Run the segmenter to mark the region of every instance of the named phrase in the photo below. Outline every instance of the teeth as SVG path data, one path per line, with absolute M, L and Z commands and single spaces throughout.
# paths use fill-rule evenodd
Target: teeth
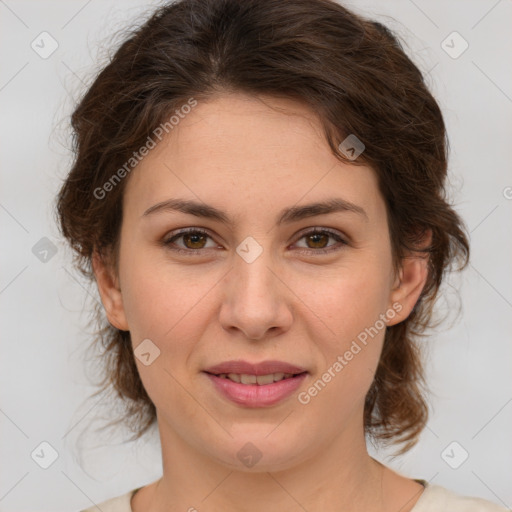
M 251 375 L 243 374 L 241 375 L 240 376 L 240 382 L 243 384 L 256 384 L 257 380 L 257 378 L 255 375 Z
M 287 373 L 280 372 L 276 373 L 258 376 L 254 375 L 229 373 L 230 374 L 220 374 L 216 376 L 223 378 L 229 379 L 235 382 L 245 384 L 249 384 L 267 385 L 285 379 L 293 377 L 293 373 Z
M 273 374 L 270 374 L 268 375 L 257 376 L 256 378 L 256 382 L 257 380 L 258 385 L 263 385 L 270 384 L 274 382 L 274 378 Z

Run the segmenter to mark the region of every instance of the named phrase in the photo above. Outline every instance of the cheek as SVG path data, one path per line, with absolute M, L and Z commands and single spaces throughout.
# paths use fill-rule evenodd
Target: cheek
M 298 294 L 309 308 L 311 312 L 316 314 L 328 328 L 325 333 L 335 334 L 337 339 L 344 343 L 349 339 L 356 337 L 362 330 L 373 325 L 380 315 L 385 312 L 388 306 L 389 294 L 389 269 L 377 262 L 360 257 L 358 261 L 317 276 L 297 281 L 296 288 L 302 290 Z
M 373 256 L 359 254 L 344 265 L 315 283 L 312 278 L 304 298 L 310 308 L 309 316 L 313 322 L 321 328 L 324 335 L 319 335 L 319 331 L 310 333 L 322 355 L 313 387 L 306 391 L 304 402 L 311 398 L 320 415 L 321 407 L 332 407 L 338 421 L 346 421 L 346 416 L 362 404 L 373 379 L 378 363 L 387 326 L 380 317 L 388 311 L 390 259 L 379 260 Z M 310 312 L 315 312 L 323 322 L 319 323 Z
M 332 279 L 327 291 L 321 292 L 320 288 L 307 296 L 311 310 L 320 312 L 319 316 L 328 328 L 323 330 L 326 335 L 313 337 L 322 355 L 321 364 L 316 368 L 317 372 L 309 387 L 301 397 L 300 403 L 315 417 L 322 418 L 326 407 L 330 410 L 332 425 L 344 424 L 352 414 L 363 406 L 366 395 L 371 385 L 379 361 L 386 329 L 386 325 L 379 316 L 387 312 L 386 274 L 373 267 L 367 266 L 363 272 L 352 267 L 345 273 L 340 273 L 336 279 Z
M 134 345 L 146 338 L 154 340 L 157 345 L 176 350 L 186 347 L 186 340 L 191 337 L 200 324 L 200 319 L 207 317 L 209 300 L 208 291 L 214 287 L 220 276 L 214 272 L 200 274 L 193 266 L 179 268 L 158 258 L 141 257 L 133 257 L 121 270 L 123 305 Z M 168 340 L 179 339 L 180 344 L 169 344 Z

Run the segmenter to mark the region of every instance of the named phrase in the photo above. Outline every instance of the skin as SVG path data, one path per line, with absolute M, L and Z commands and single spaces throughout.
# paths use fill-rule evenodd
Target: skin
M 253 409 L 234 404 L 219 394 L 202 371 L 208 367 L 233 358 L 257 362 L 273 358 L 305 367 L 309 373 L 298 392 L 306 391 L 350 346 L 357 336 L 397 303 L 402 309 L 386 322 L 388 326 L 405 320 L 416 302 L 427 278 L 426 260 L 415 257 L 404 260 L 399 276 L 394 274 L 384 199 L 378 189 L 375 171 L 368 167 L 341 163 L 330 151 L 315 113 L 305 105 L 289 99 L 226 94 L 198 104 L 131 172 L 124 195 L 119 263 L 117 271 L 95 253 L 93 265 L 101 298 L 111 325 L 130 331 L 134 350 L 144 339 L 151 339 L 161 353 L 148 367 L 135 358 L 141 379 L 157 410 L 163 458 L 163 477 L 140 490 L 131 500 L 134 512 L 171 510 L 232 511 L 326 511 L 353 510 L 405 512 L 412 509 L 424 487 L 380 464 L 367 453 L 363 427 L 364 398 L 372 382 L 384 341 L 384 328 L 306 405 L 299 403 L 297 393 L 274 406 Z M 367 217 L 350 211 L 319 215 L 278 227 L 274 221 L 284 208 L 334 197 L 342 198 L 364 208 Z M 167 199 L 180 197 L 207 203 L 226 212 L 234 226 L 172 210 L 143 216 L 148 208 Z M 175 238 L 175 246 L 201 255 L 181 255 L 163 244 L 176 230 L 190 227 L 206 229 L 210 239 Z M 249 235 L 261 245 L 262 254 L 250 264 L 237 254 L 236 247 Z M 237 457 L 238 451 L 250 441 L 263 456 L 249 469 Z M 348 242 L 343 245 L 327 235 L 316 241 L 305 235 L 314 227 L 333 229 Z M 339 248 L 327 254 L 314 253 L 324 246 Z

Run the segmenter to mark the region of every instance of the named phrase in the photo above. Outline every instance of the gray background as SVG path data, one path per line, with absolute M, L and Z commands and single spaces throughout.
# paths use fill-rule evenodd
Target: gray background
M 142 12 L 158 2 L 98 0 L 38 1 L 0 0 L 0 161 L 1 177 L 0 202 L 1 244 L 0 305 L 2 332 L 0 431 L 0 511 L 68 511 L 83 508 L 157 479 L 162 472 L 157 434 L 135 443 L 122 444 L 122 438 L 88 434 L 82 438 L 82 456 L 76 445 L 80 434 L 110 407 L 106 397 L 86 401 L 92 390 L 85 367 L 87 307 L 95 295 L 71 265 L 71 254 L 59 236 L 52 214 L 54 197 L 70 163 L 67 115 L 112 42 L 111 33 L 139 19 Z M 431 395 L 432 416 L 417 446 L 404 457 L 392 458 L 387 450 L 372 454 L 409 477 L 422 478 L 464 494 L 478 496 L 512 507 L 512 370 L 512 279 L 511 264 L 512 187 L 511 158 L 512 68 L 510 64 L 512 5 L 510 0 L 449 1 L 403 0 L 375 2 L 360 0 L 346 5 L 387 24 L 407 40 L 407 52 L 428 75 L 428 82 L 444 112 L 451 144 L 450 195 L 471 231 L 472 259 L 468 270 L 448 282 L 438 308 L 449 317 L 437 333 L 424 342 Z M 59 45 L 54 53 L 43 59 L 30 45 L 45 30 Z M 454 30 L 470 45 L 459 57 L 453 58 L 464 42 L 451 35 L 447 40 L 452 57 L 440 45 Z M 47 441 L 59 455 L 47 470 L 40 467 L 52 452 L 39 443 Z M 44 48 L 50 49 L 51 40 L 47 39 Z

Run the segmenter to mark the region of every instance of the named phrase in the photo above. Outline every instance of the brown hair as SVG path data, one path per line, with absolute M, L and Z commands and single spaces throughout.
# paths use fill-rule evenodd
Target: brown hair
M 61 231 L 75 252 L 75 265 L 93 282 L 91 259 L 94 249 L 117 265 L 123 191 L 129 176 L 115 184 L 101 199 L 96 192 L 145 144 L 155 128 L 192 97 L 199 101 L 213 98 L 219 92 L 239 92 L 286 97 L 307 103 L 322 121 L 325 136 L 333 153 L 344 162 L 370 165 L 377 173 L 379 186 L 386 203 L 395 270 L 409 251 L 419 250 L 429 254 L 429 276 L 418 303 L 405 321 L 387 328 L 380 362 L 365 402 L 364 426 L 371 439 L 404 443 L 401 454 L 415 445 L 428 417 L 420 352 L 415 340 L 432 322 L 432 308 L 444 274 L 456 260 L 466 267 L 470 250 L 463 222 L 447 202 L 445 187 L 448 145 L 442 113 L 424 81 L 422 73 L 406 55 L 398 39 L 382 24 L 365 19 L 331 0 L 180 0 L 159 8 L 140 28 L 133 30 L 89 88 L 72 115 L 75 162 L 56 199 Z M 112 386 L 125 403 L 124 421 L 139 438 L 156 421 L 156 411 L 143 386 L 136 367 L 129 333 L 110 326 L 100 305 L 95 312 L 99 328 L 95 333 L 104 350 L 100 360 L 104 369 L 103 390 Z M 337 147 L 351 133 L 366 145 L 363 153 L 353 161 Z M 419 247 L 423 235 L 429 231 L 432 235 L 429 247 Z

